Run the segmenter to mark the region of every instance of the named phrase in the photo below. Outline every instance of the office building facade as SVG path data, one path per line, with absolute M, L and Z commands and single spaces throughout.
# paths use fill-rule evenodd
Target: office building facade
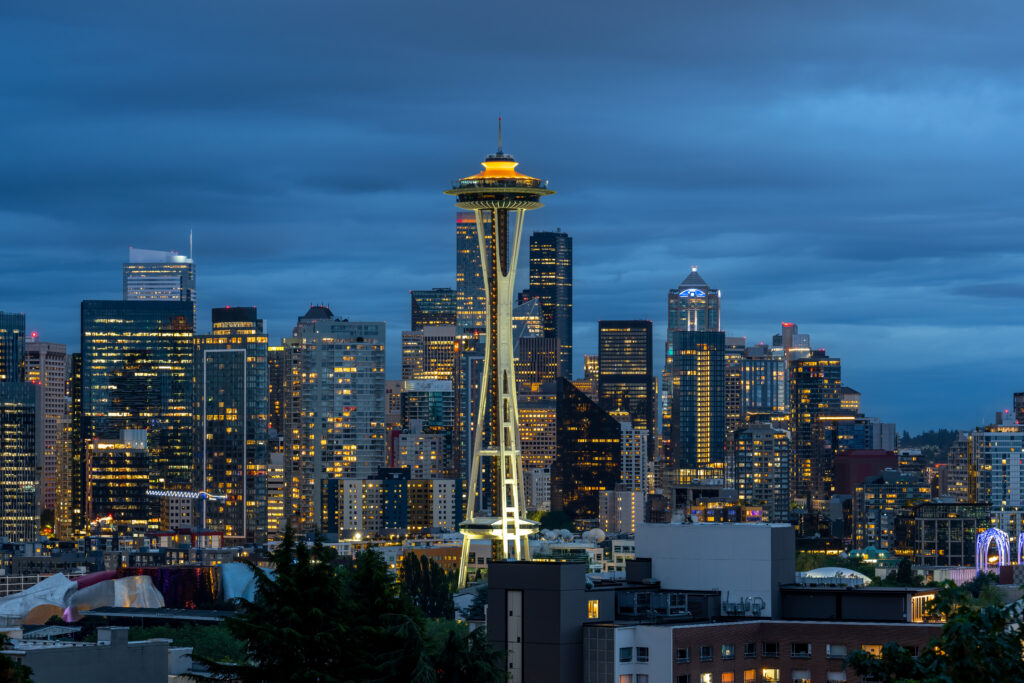
M 657 407 L 656 384 L 653 367 L 652 323 L 645 320 L 627 320 L 623 321 L 598 321 L 598 393 L 600 405 L 607 411 L 622 410 L 629 414 L 629 421 L 635 429 L 647 430 L 650 439 L 647 448 L 648 452 L 654 452 L 654 436 L 657 424 Z
M 0 536 L 15 542 L 36 541 L 39 534 L 40 482 L 43 448 L 43 430 L 41 389 L 36 385 L 19 382 L 0 382 Z
M 559 339 L 559 361 L 558 376 L 572 378 L 572 359 L 573 339 L 572 335 L 573 305 L 572 238 L 567 234 L 559 230 L 555 232 L 534 232 L 530 238 L 530 291 L 539 297 L 545 337 Z
M 41 505 L 44 510 L 54 510 L 56 503 L 58 456 L 58 449 L 63 421 L 68 412 L 67 389 L 67 370 L 68 360 L 65 345 L 30 340 L 25 346 L 25 381 L 40 386 L 42 402 L 43 436 L 43 455 L 41 481 Z
M 6 313 L 0 310 L 0 382 L 21 382 L 24 378 L 25 334 L 26 326 L 25 315 L 20 313 Z
M 457 291 L 450 288 L 435 288 L 428 290 L 411 290 L 410 294 L 411 304 L 411 331 L 417 331 L 426 327 L 447 326 L 455 326 L 457 322 Z

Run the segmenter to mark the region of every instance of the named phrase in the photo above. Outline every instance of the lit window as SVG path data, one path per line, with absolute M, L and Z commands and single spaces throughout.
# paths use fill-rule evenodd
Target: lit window
M 731 645 L 724 645 L 723 643 L 722 648 L 722 656 L 721 654 L 723 660 L 730 660 L 734 659 L 735 653 L 735 646 L 730 644 Z
M 619 679 L 619 683 L 633 683 L 633 678 L 631 674 L 620 674 Z
M 861 645 L 861 649 L 865 651 L 874 657 L 879 658 L 881 655 L 882 649 L 882 645 L 869 644 Z
M 587 619 L 597 619 L 599 616 L 599 600 L 589 600 L 587 606 Z
M 756 683 L 757 675 L 756 669 L 751 669 L 743 671 L 743 683 Z
M 765 683 L 780 683 L 781 678 L 779 669 L 764 668 L 762 671 L 762 681 Z
M 713 673 L 701 673 L 700 683 L 713 683 Z
M 734 683 L 735 680 L 733 672 L 725 672 L 721 674 L 721 683 Z

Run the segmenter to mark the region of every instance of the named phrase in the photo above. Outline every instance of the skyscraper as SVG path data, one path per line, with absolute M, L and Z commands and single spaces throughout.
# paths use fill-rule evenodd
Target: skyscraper
M 718 425 L 721 424 L 722 440 L 724 444 L 725 416 L 724 333 L 719 341 L 721 295 L 719 290 L 709 287 L 697 271 L 697 266 L 692 266 L 690 272 L 677 288 L 669 290 L 667 296 L 668 312 L 665 361 L 662 386 L 663 398 L 662 430 L 668 453 L 678 464 L 700 462 L 713 451 L 718 451 Z M 695 374 L 703 369 L 714 374 L 717 382 L 721 357 L 721 386 L 708 386 L 708 402 L 698 418 L 696 406 L 688 407 L 686 403 L 680 406 L 675 384 L 681 377 L 683 382 L 693 384 L 691 392 L 702 391 L 706 382 L 711 381 L 711 375 L 705 376 L 698 382 Z M 677 439 L 680 433 L 687 434 L 691 428 L 706 433 L 700 440 L 701 456 L 689 452 L 690 446 L 681 446 Z M 681 351 L 674 346 L 678 338 L 685 346 L 685 355 L 698 364 L 682 373 L 673 367 Z M 693 426 L 680 426 L 676 421 L 686 418 Z M 704 357 L 702 350 L 708 353 L 706 366 L 697 361 Z M 691 447 L 698 448 L 696 440 Z
M 558 340 L 553 338 L 537 337 L 524 337 L 519 340 L 515 362 L 516 380 L 521 390 L 527 385 L 554 382 L 558 374 L 559 351 Z
M 491 219 L 489 212 L 484 212 L 479 216 L 473 211 L 458 211 L 456 217 L 456 325 L 460 334 L 467 333 L 483 334 L 486 328 L 487 306 L 487 298 L 480 258 L 480 248 L 477 236 L 477 220 L 483 220 L 482 232 L 486 250 L 491 250 L 492 235 L 489 223 Z
M 86 503 L 86 517 L 91 520 L 109 516 L 113 524 L 124 530 L 144 530 L 149 522 L 151 502 L 147 496 L 150 478 L 148 456 L 147 431 L 143 429 L 124 429 L 118 439 L 94 439 L 86 444 L 86 456 L 88 473 Z
M 0 310 L 0 382 L 23 382 L 24 374 L 25 332 L 26 327 L 24 314 L 18 313 L 5 313 Z
M 457 343 L 456 328 L 452 326 L 427 326 L 418 330 L 402 332 L 402 379 L 407 380 L 439 380 L 452 381 L 453 377 Z
M 652 323 L 645 320 L 628 320 L 624 321 L 599 321 L 598 387 L 599 403 L 607 411 L 622 410 L 629 414 L 629 420 L 633 428 L 647 430 L 648 436 L 647 452 L 652 453 L 654 449 L 653 437 L 657 423 L 657 408 L 656 385 L 653 368 Z
M 740 502 L 746 506 L 763 506 L 766 515 L 765 522 L 784 523 L 789 522 L 789 473 L 790 441 L 788 432 L 774 427 L 769 421 L 745 424 L 734 433 L 731 445 L 732 453 L 731 470 Z
M 778 421 L 788 417 L 789 407 L 789 385 L 787 377 L 787 363 L 784 355 L 763 343 L 745 349 L 741 364 L 741 406 L 743 421 L 750 421 L 753 415 L 770 415 Z
M 572 238 L 559 230 L 555 232 L 534 232 L 530 238 L 530 291 L 539 297 L 545 337 L 559 339 L 559 376 L 572 379 L 572 352 L 573 344 L 572 333 L 573 307 Z
M 39 534 L 39 478 L 41 466 L 43 435 L 40 405 L 41 395 L 39 386 L 20 382 L 0 382 L 0 536 L 16 542 L 35 541 Z
M 57 468 L 58 447 L 62 422 L 67 412 L 67 354 L 65 345 L 34 341 L 28 341 L 25 346 L 25 373 L 27 382 L 38 385 L 41 390 L 43 430 L 43 453 L 41 483 L 41 505 L 44 510 L 54 510 L 56 502 Z
M 468 492 L 466 519 L 460 526 L 463 533 L 463 546 L 460 564 L 459 584 L 464 586 L 471 538 L 491 539 L 493 545 L 492 558 L 529 559 L 528 537 L 535 525 L 525 518 L 512 341 L 512 301 L 522 228 L 525 211 L 541 207 L 540 198 L 551 193 L 545 182 L 517 172 L 515 158 L 502 152 L 499 131 L 499 150 L 483 161 L 484 171 L 457 181 L 447 194 L 456 196 L 458 209 L 473 210 L 477 231 L 479 252 L 482 256 L 480 273 L 486 292 L 486 333 L 483 381 L 474 433 L 474 445 Z M 480 483 L 482 463 L 486 457 L 488 471 L 483 474 L 492 480 L 490 500 L 482 500 Z
M 822 349 L 812 353 L 810 357 L 795 360 L 790 363 L 790 391 L 793 451 L 791 492 L 794 497 L 810 499 L 811 504 L 823 505 L 830 495 L 832 458 L 836 455 L 826 436 L 824 416 L 841 412 L 841 359 L 828 357 Z
M 150 488 L 161 490 L 191 490 L 194 483 L 195 463 L 193 457 L 193 304 L 186 301 L 114 301 L 86 300 L 81 303 L 81 435 L 85 443 L 94 439 L 114 440 L 121 438 L 123 429 L 147 429 L 148 435 Z M 85 488 L 85 459 L 79 455 L 76 476 L 79 486 Z M 158 504 L 150 515 L 152 525 L 161 524 Z
M 415 331 L 434 326 L 455 326 L 457 322 L 457 292 L 450 288 L 434 288 L 429 290 L 414 290 L 410 291 L 411 305 L 411 329 Z
M 222 532 L 231 542 L 264 541 L 267 536 L 267 498 L 266 475 L 268 463 L 267 439 L 268 421 L 268 340 L 255 307 L 229 307 L 212 309 L 212 334 L 196 337 L 197 388 L 197 456 L 200 460 L 197 488 L 225 498 L 205 501 L 204 528 Z
M 319 529 L 327 533 L 335 532 L 339 481 L 343 478 L 366 478 L 374 476 L 387 459 L 384 432 L 386 405 L 385 354 L 385 324 L 381 322 L 359 322 L 327 317 L 313 317 L 297 326 L 296 333 L 301 335 L 298 363 L 300 373 L 298 419 L 293 446 L 298 449 L 298 480 L 300 504 L 300 525 L 307 530 Z
M 128 301 L 188 301 L 194 304 L 196 300 L 196 271 L 194 262 L 191 258 L 172 252 L 142 249 L 129 248 L 129 261 L 123 265 L 123 300 Z
M 671 374 L 670 385 L 671 399 L 669 440 L 674 467 L 704 467 L 725 462 L 726 405 L 725 404 L 725 334 L 719 331 L 677 331 L 672 334 L 670 342 Z
M 578 390 L 569 380 L 560 377 L 557 382 L 557 456 L 551 467 L 551 510 L 565 512 L 575 519 L 594 519 L 598 517 L 600 492 L 614 490 L 621 479 L 621 458 L 622 454 L 621 429 L 619 422 Z

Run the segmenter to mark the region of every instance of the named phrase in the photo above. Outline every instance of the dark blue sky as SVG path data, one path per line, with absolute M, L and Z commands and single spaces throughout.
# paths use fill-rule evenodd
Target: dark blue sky
M 728 334 L 768 342 L 783 320 L 792 321 L 842 360 L 845 382 L 863 392 L 864 409 L 909 430 L 986 423 L 1024 384 L 1020 367 L 1024 289 L 1021 170 L 1024 153 L 1024 8 L 1016 3 L 906 2 L 429 3 L 206 0 L 177 2 L 4 2 L 0 19 L 0 310 L 23 311 L 42 338 L 77 345 L 79 300 L 120 296 L 120 267 L 129 246 L 186 251 L 188 230 L 194 231 L 203 331 L 212 305 L 257 305 L 275 338 L 284 335 L 311 302 L 328 302 L 337 315 L 388 322 L 390 376 L 397 374 L 400 331 L 408 326 L 408 289 L 454 285 L 454 208 L 441 191 L 493 149 L 495 117 L 505 117 L 505 145 L 527 173 L 547 178 L 559 193 L 526 219 L 529 230 L 561 227 L 574 237 L 576 359 L 595 351 L 597 319 L 650 318 L 663 344 L 667 293 L 695 263 L 708 282 L 724 292 L 723 322 Z

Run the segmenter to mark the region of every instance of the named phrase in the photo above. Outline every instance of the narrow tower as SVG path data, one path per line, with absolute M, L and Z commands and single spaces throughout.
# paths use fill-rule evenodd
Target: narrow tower
M 528 536 L 535 531 L 536 523 L 525 518 L 519 427 L 513 354 L 512 307 L 517 262 L 525 211 L 541 207 L 540 198 L 553 193 L 544 181 L 517 172 L 515 159 L 501 150 L 500 118 L 498 151 L 485 159 L 483 172 L 460 179 L 445 194 L 455 195 L 457 208 L 474 211 L 487 306 L 484 372 L 482 378 L 474 430 L 466 518 L 460 525 L 463 541 L 459 572 L 459 585 L 464 587 L 470 543 L 472 539 L 490 539 L 493 559 L 529 559 Z

